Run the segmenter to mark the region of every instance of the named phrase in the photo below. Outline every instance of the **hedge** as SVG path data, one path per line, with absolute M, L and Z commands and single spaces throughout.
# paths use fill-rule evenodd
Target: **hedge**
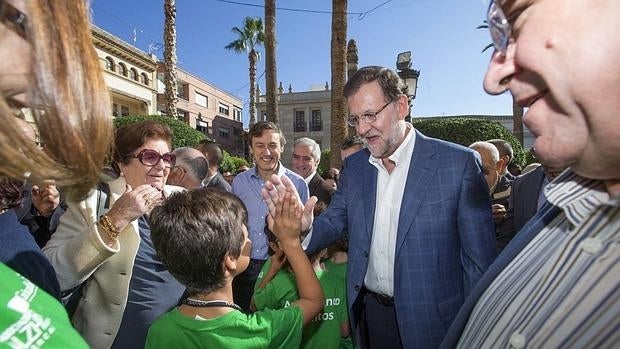
M 420 120 L 413 122 L 413 126 L 425 135 L 431 137 L 440 139 L 467 146 L 477 141 L 484 141 L 497 138 L 505 140 L 511 143 L 514 151 L 514 162 L 522 166 L 525 162 L 526 158 L 526 154 L 521 144 L 511 132 L 500 123 L 496 121 L 482 119 L 448 118 L 427 118 L 429 119 Z

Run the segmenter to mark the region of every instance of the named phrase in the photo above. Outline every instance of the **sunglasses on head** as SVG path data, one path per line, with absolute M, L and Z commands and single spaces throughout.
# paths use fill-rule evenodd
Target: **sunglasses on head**
M 172 153 L 159 154 L 157 151 L 150 149 L 144 149 L 135 155 L 129 157 L 138 159 L 142 164 L 146 166 L 154 166 L 158 164 L 161 159 L 166 167 L 174 167 L 176 160 L 176 155 Z

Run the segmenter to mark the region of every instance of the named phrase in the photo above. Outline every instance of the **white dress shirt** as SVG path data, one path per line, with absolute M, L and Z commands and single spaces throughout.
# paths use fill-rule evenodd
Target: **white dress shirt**
M 368 161 L 378 169 L 376 192 L 376 203 L 372 239 L 370 250 L 368 267 L 364 282 L 366 288 L 373 292 L 393 297 L 394 281 L 394 271 L 395 249 L 400 210 L 415 142 L 415 133 L 411 124 L 407 123 L 407 132 L 402 144 L 387 158 L 395 163 L 395 167 L 390 175 L 380 159 L 370 156 Z

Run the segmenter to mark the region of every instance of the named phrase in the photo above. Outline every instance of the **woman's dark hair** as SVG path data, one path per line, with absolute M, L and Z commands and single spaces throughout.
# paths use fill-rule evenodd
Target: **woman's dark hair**
M 144 121 L 136 123 L 130 124 L 122 127 L 117 130 L 115 139 L 112 165 L 119 174 L 121 172 L 117 167 L 117 163 L 128 165 L 131 160 L 130 157 L 134 151 L 144 145 L 148 140 L 155 139 L 159 139 L 165 141 L 170 147 L 172 138 L 172 131 L 168 125 L 155 121 Z

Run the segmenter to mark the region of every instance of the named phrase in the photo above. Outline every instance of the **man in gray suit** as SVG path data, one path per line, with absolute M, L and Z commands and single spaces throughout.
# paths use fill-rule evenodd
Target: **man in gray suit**
M 207 159 L 209 165 L 207 177 L 204 179 L 203 183 L 205 187 L 215 187 L 226 191 L 231 192 L 231 186 L 223 177 L 219 171 L 218 168 L 223 158 L 223 152 L 219 145 L 211 141 L 205 140 L 198 144 L 197 149 L 201 151 Z

